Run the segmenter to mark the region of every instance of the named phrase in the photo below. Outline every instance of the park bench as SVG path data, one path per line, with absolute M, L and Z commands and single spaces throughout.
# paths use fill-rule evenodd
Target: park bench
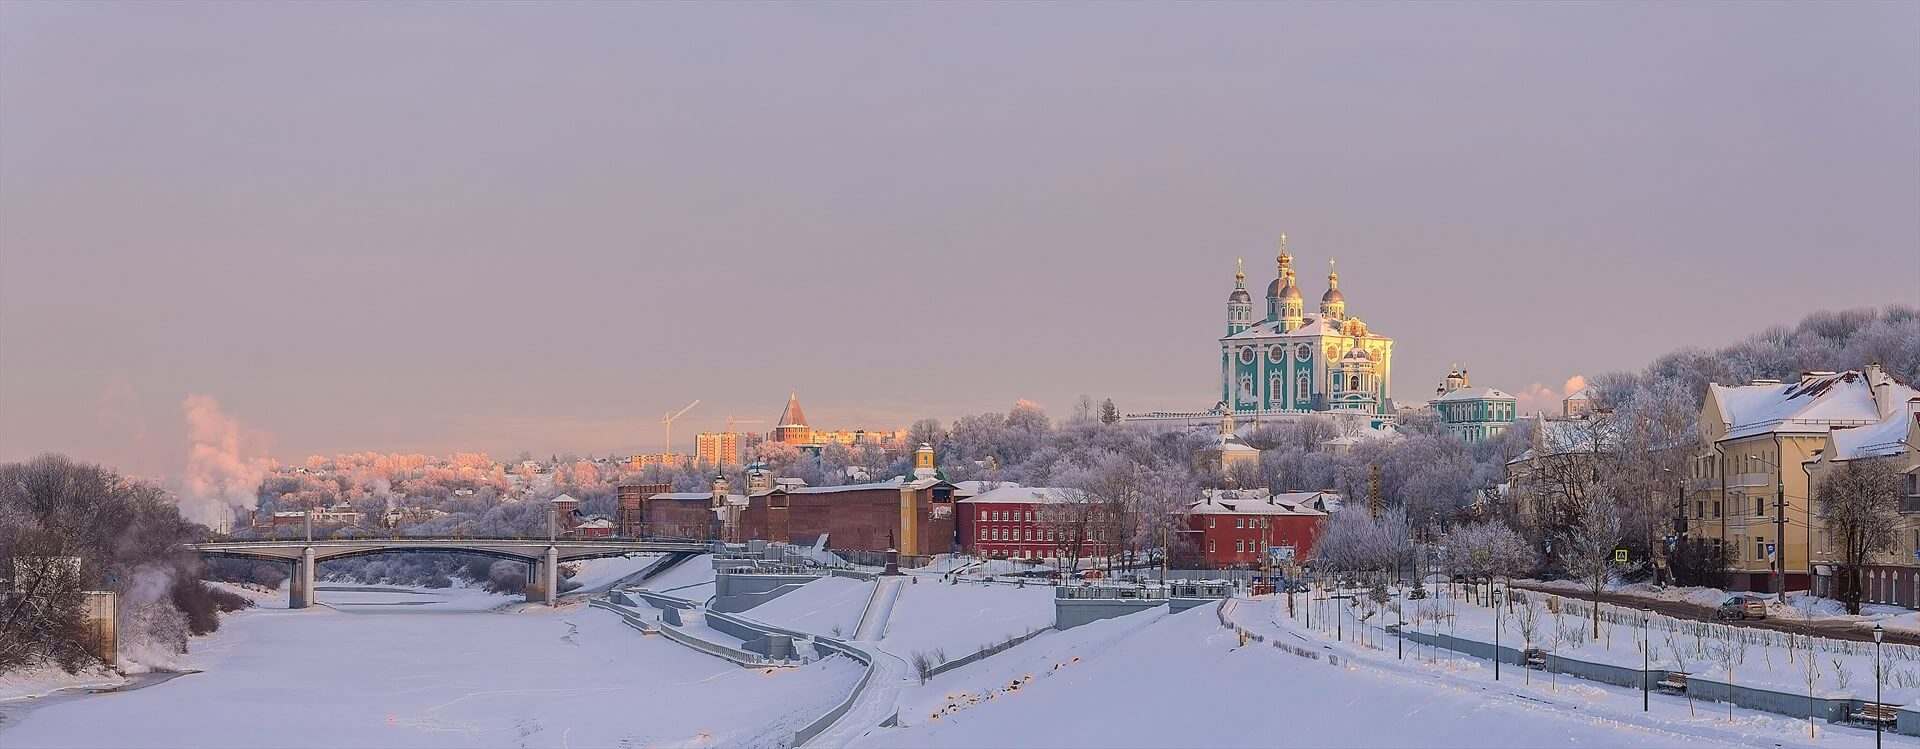
M 1660 681 L 1655 685 L 1663 690 L 1678 693 L 1684 693 L 1687 688 L 1687 681 L 1689 674 L 1680 672 L 1670 672 Z
M 1887 725 L 1895 725 L 1898 720 L 1898 706 L 1893 704 L 1872 702 L 1865 702 L 1859 711 L 1852 713 L 1851 717 L 1854 721 Z

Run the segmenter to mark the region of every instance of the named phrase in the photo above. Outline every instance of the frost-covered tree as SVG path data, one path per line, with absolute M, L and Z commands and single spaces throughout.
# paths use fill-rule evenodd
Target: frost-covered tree
M 1836 581 L 1838 596 L 1849 613 L 1859 615 L 1862 595 L 1860 573 L 1872 555 L 1891 549 L 1895 540 L 1895 529 L 1900 520 L 1897 503 L 1900 486 L 1899 474 L 1890 459 L 1856 459 L 1841 463 L 1821 479 L 1814 492 L 1817 510 L 1837 552 Z
M 1537 564 L 1538 556 L 1533 546 L 1514 529 L 1501 521 L 1489 520 L 1469 523 L 1454 528 L 1441 540 L 1448 552 L 1447 560 L 1454 572 L 1485 581 L 1490 585 L 1497 578 L 1509 579 L 1532 571 Z
M 1363 573 L 1380 573 L 1381 579 L 1410 561 L 1412 552 L 1411 533 L 1404 510 L 1396 507 L 1385 509 L 1377 519 L 1363 506 L 1348 505 L 1323 520 L 1320 534 L 1315 543 L 1315 559 L 1318 567 L 1334 572 L 1355 575 Z
M 1584 491 L 1584 504 L 1579 508 L 1579 517 L 1562 538 L 1562 548 L 1569 574 L 1582 581 L 1593 595 L 1593 637 L 1600 637 L 1599 597 L 1615 568 L 1615 552 L 1621 540 L 1620 514 L 1610 489 L 1603 484 L 1596 484 Z

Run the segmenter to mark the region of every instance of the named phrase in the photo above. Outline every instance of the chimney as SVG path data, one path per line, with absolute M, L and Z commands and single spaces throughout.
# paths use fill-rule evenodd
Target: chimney
M 1881 364 L 1874 362 L 1866 367 L 1865 377 L 1876 406 L 1877 412 L 1883 419 L 1905 408 L 1905 404 L 1894 402 L 1895 388 L 1896 381 L 1885 372 Z

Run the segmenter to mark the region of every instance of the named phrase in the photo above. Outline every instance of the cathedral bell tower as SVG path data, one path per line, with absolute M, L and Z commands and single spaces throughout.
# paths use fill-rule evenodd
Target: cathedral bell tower
M 1235 288 L 1230 295 L 1228 305 L 1227 335 L 1231 336 L 1244 331 L 1251 325 L 1251 298 L 1245 287 L 1245 277 L 1244 270 L 1237 261 Z
M 1339 321 L 1345 318 L 1345 306 L 1344 297 L 1338 286 L 1338 276 L 1335 270 L 1335 260 L 1329 259 L 1328 290 L 1323 294 L 1319 309 L 1322 316 L 1333 321 Z

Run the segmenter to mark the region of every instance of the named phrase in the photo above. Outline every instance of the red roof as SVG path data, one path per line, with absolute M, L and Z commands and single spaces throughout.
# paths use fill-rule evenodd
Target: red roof
M 809 426 L 797 400 L 797 390 L 790 395 L 789 401 L 777 423 L 776 427 L 801 426 Z

